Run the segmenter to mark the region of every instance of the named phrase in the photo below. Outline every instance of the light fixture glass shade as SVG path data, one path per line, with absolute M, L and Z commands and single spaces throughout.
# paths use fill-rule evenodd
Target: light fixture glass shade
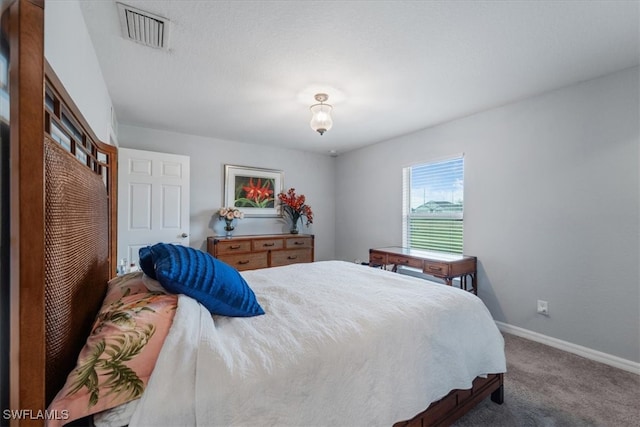
M 331 129 L 333 122 L 331 116 L 332 106 L 321 102 L 320 103 L 312 105 L 310 109 L 312 113 L 312 117 L 310 123 L 310 127 L 321 135 L 325 132 Z

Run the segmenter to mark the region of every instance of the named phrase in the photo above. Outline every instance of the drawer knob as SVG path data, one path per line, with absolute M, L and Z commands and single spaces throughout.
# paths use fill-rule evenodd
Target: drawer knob
M 234 249 L 240 249 L 241 247 L 241 245 L 231 245 L 229 248 L 233 250 Z
M 298 241 L 294 242 L 295 245 L 304 245 L 304 242 Z
M 288 259 L 291 260 L 297 259 L 297 256 L 293 255 L 295 256 L 288 256 L 287 260 Z
M 275 245 L 275 243 L 271 242 L 273 243 L 264 243 L 263 246 L 266 247 L 270 247 Z
M 430 266 L 429 265 L 429 270 L 434 271 L 441 271 L 442 269 L 442 267 Z
M 247 260 L 242 260 L 238 261 L 238 264 L 243 265 L 245 265 L 249 263 L 251 261 Z

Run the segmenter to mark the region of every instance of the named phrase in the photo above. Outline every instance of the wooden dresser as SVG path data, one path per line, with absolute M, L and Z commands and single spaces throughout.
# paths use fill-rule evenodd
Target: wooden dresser
M 314 262 L 314 235 L 274 234 L 276 235 L 250 235 L 233 237 L 229 239 L 224 237 L 207 237 L 207 251 L 215 257 L 239 270 L 250 270 L 299 263 Z

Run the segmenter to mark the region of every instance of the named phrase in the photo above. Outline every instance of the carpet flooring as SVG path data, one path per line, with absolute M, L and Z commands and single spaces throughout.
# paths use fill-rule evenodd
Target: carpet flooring
M 507 371 L 505 375 L 504 404 L 498 405 L 487 399 L 455 423 L 454 427 L 489 426 L 493 427 L 532 426 L 559 427 L 586 426 L 640 427 L 640 376 L 538 343 L 508 334 L 503 334 L 505 338 L 505 348 L 507 360 Z

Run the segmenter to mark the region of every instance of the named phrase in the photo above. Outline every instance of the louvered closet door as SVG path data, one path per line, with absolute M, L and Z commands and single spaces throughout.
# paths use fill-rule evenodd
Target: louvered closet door
M 118 260 L 126 258 L 128 263 L 138 262 L 138 252 L 141 247 L 161 242 L 189 245 L 189 176 L 190 158 L 186 156 L 130 149 L 119 148 L 118 156 Z

